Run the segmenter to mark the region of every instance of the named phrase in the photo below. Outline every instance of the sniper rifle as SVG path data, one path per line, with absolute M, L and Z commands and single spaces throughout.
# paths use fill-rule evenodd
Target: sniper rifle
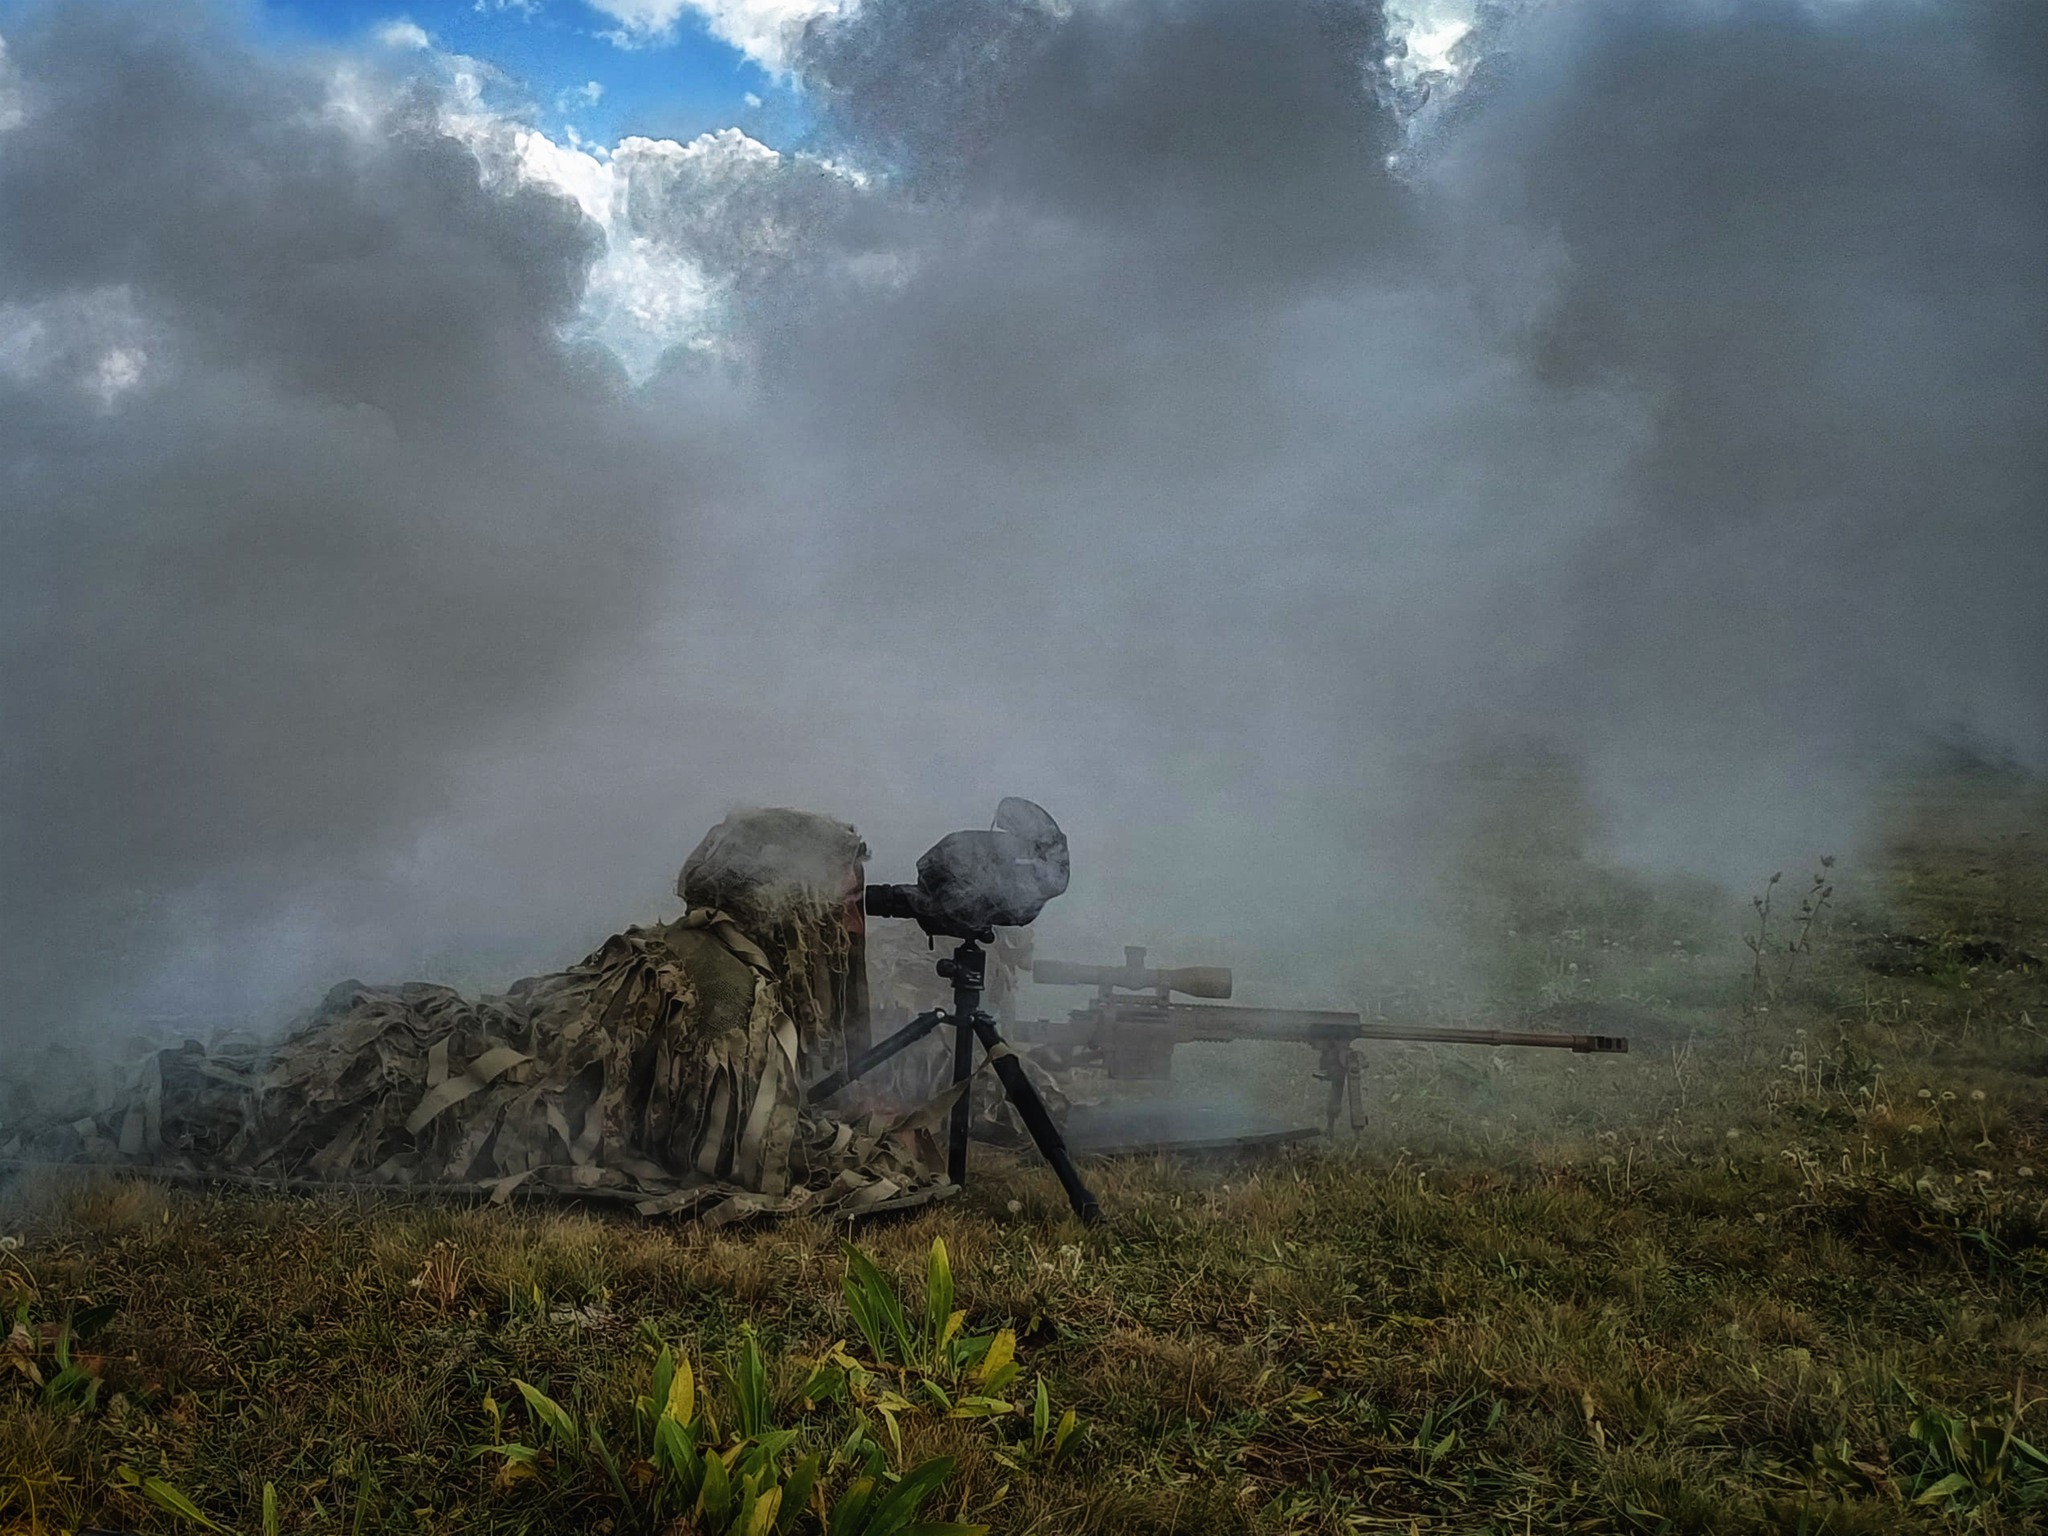
M 1078 1051 L 1088 1060 L 1100 1062 L 1111 1079 L 1156 1081 L 1170 1078 L 1173 1050 L 1189 1043 L 1254 1040 L 1311 1045 L 1319 1050 L 1317 1078 L 1330 1083 L 1326 1129 L 1333 1134 L 1340 1109 L 1346 1109 L 1353 1131 L 1365 1126 L 1358 1042 L 1370 1040 L 1569 1050 L 1580 1053 L 1626 1053 L 1629 1041 L 1623 1036 L 1428 1026 L 1367 1017 L 1355 1012 L 1234 1006 L 1174 1001 L 1172 994 L 1226 1000 L 1234 990 L 1231 970 L 1222 967 L 1148 968 L 1144 947 L 1126 946 L 1123 966 L 1095 966 L 1043 959 L 1032 966 L 1032 981 L 1042 984 L 1094 986 L 1097 996 L 1065 1019 L 1011 1023 L 1012 1037 L 1034 1045 Z

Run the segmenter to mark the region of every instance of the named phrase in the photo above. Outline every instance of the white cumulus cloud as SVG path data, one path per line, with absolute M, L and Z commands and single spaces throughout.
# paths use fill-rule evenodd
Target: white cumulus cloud
M 79 289 L 31 302 L 0 302 L 0 382 L 78 388 L 109 409 L 122 396 L 143 383 L 154 336 L 128 288 L 119 286 Z
M 376 29 L 375 36 L 380 43 L 387 47 L 400 50 L 421 51 L 429 49 L 432 45 L 430 35 L 417 24 L 406 18 L 397 18 L 383 24 Z
M 5 38 L 0 36 L 0 133 L 18 126 L 25 120 L 26 113 L 19 80 L 9 60 Z
M 619 27 L 606 35 L 623 47 L 645 46 L 671 40 L 681 19 L 692 14 L 702 19 L 709 33 L 774 73 L 787 70 L 791 46 L 809 20 L 849 12 L 856 0 L 590 0 L 592 7 L 616 21 Z

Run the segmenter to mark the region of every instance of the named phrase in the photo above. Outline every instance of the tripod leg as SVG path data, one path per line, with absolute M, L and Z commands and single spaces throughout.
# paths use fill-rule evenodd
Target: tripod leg
M 972 1090 L 968 1089 L 960 1092 L 951 1112 L 949 1132 L 948 1177 L 954 1185 L 964 1188 L 967 1166 Z M 953 1082 L 956 1089 L 973 1075 L 973 1035 L 966 1016 L 955 1019 L 957 1028 L 954 1059 Z
M 1347 1104 L 1351 1130 L 1355 1134 L 1363 1131 L 1367 1124 L 1362 1095 L 1362 1080 L 1364 1068 L 1362 1060 L 1354 1046 L 1347 1054 L 1346 1088 Z
M 873 1046 L 842 1068 L 826 1076 L 806 1090 L 806 1102 L 820 1103 L 927 1035 L 943 1021 L 943 1015 L 935 1010 L 917 1016 L 894 1034 Z
M 972 1018 L 973 1030 L 980 1038 L 1011 1102 L 1015 1105 L 1040 1152 L 1059 1179 L 1076 1214 L 1085 1223 L 1093 1225 L 1103 1220 L 1099 1202 L 1078 1176 L 1062 1136 L 1019 1060 L 1002 1040 L 990 1015 L 978 1011 Z
M 1340 1110 L 1344 1105 L 1346 1079 L 1348 1070 L 1344 1043 L 1326 1041 L 1322 1048 L 1320 1065 L 1316 1075 L 1329 1084 L 1325 1108 L 1326 1118 L 1326 1137 L 1333 1138 Z

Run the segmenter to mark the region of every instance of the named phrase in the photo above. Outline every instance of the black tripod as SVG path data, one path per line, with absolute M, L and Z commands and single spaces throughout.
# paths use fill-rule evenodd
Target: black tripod
M 937 961 L 938 974 L 952 982 L 954 999 L 951 1011 L 935 1009 L 919 1015 L 898 1031 L 811 1087 L 807 1097 L 820 1103 L 943 1025 L 955 1028 L 953 1081 L 960 1093 L 951 1110 L 947 1174 L 953 1184 L 965 1187 L 971 1092 L 965 1085 L 973 1072 L 973 1039 L 978 1036 L 1005 1089 L 1042 1156 L 1057 1175 L 1077 1216 L 1091 1225 L 1101 1220 L 1100 1205 L 1076 1172 L 1063 1138 L 1019 1060 L 1000 1037 L 994 1018 L 980 1006 L 985 976 L 983 943 L 994 942 L 992 929 L 963 940 L 949 958 Z

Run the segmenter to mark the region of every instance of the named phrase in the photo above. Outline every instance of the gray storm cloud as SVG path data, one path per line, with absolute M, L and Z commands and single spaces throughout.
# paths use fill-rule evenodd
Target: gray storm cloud
M 1075 837 L 1076 886 L 1041 926 L 1108 942 L 1246 933 L 1319 963 L 1370 936 L 1438 857 L 1440 766 L 1473 739 L 1535 735 L 1586 757 L 1625 848 L 1714 870 L 1850 831 L 1868 773 L 1929 731 L 1959 721 L 2037 762 L 2046 749 L 2043 514 L 2044 20 L 2033 5 L 1592 3 L 1492 15 L 1472 83 L 1405 134 L 1376 6 L 1139 0 L 1066 8 L 874 0 L 812 28 L 792 56 L 820 116 L 813 151 L 874 173 L 864 188 L 786 156 L 707 196 L 655 159 L 634 169 L 632 226 L 730 285 L 729 371 L 683 359 L 635 391 L 564 335 L 597 237 L 563 198 L 492 186 L 422 97 L 366 125 L 334 112 L 322 69 L 250 55 L 205 9 L 66 6 L 7 34 L 22 114 L 0 145 L 0 537 L 6 541 L 6 963 L 39 1020 L 229 979 L 265 1007 L 336 974 L 452 955 L 527 966 L 646 914 L 696 833 L 733 800 L 803 801 L 859 821 L 892 878 L 934 837 L 1019 791 L 1051 805 Z
M 575 660 L 648 602 L 657 510 L 673 511 L 678 466 L 652 457 L 642 425 L 596 360 L 565 355 L 554 334 L 575 307 L 593 237 L 565 198 L 483 190 L 473 157 L 436 130 L 429 102 L 359 127 L 338 110 L 323 71 L 253 57 L 206 8 L 63 6 L 8 33 L 23 109 L 0 143 L 0 306 L 14 349 L 0 376 L 0 637 L 6 704 L 0 960 L 10 979 L 6 1028 L 49 1030 L 75 1009 L 149 991 L 199 947 L 217 950 L 209 976 L 274 974 L 293 911 L 310 903 L 328 921 L 374 920 L 377 903 L 351 882 L 445 803 L 454 761 L 514 739 Z

